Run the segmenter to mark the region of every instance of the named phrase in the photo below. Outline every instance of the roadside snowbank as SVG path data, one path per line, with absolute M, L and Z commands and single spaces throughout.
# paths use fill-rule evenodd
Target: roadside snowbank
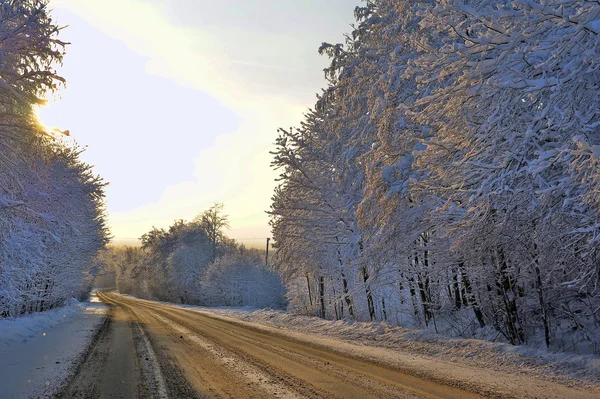
M 90 302 L 82 302 L 72 301 L 69 306 L 14 320 L 0 320 L 0 396 L 8 398 L 35 397 L 50 397 L 67 379 L 80 358 L 91 342 L 96 332 L 105 320 L 108 308 L 98 300 L 93 292 Z
M 61 323 L 63 323 L 75 316 L 84 312 L 86 308 L 86 303 L 81 303 L 73 299 L 70 304 L 62 308 L 56 309 L 11 320 L 4 319 L 0 320 L 0 354 L 15 345 L 26 342 L 31 339 L 42 334 L 49 329 Z

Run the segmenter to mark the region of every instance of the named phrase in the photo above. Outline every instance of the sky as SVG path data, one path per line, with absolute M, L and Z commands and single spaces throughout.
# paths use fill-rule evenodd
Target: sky
M 267 214 L 278 174 L 270 168 L 271 154 L 278 127 L 299 126 L 303 113 L 316 102 L 316 95 L 325 85 L 323 71 L 329 60 L 316 52 L 322 42 L 339 43 L 351 28 L 354 7 L 361 3 L 356 0 L 50 0 L 52 15 L 58 24 L 67 26 L 60 34 L 61 40 L 70 42 L 63 64 L 57 70 L 67 81 L 67 86 L 39 112 L 40 121 L 48 126 L 69 130 L 72 138 L 87 149 L 83 157 L 109 184 L 106 191 L 109 224 L 116 243 L 131 243 L 154 226 L 166 228 L 176 219 L 190 220 L 216 202 L 223 202 L 231 225 L 228 235 L 249 245 L 270 236 Z

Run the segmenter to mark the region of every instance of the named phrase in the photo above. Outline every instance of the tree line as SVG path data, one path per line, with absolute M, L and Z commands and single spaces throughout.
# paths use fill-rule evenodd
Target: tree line
M 271 270 L 260 251 L 246 248 L 225 235 L 225 229 L 229 227 L 228 218 L 223 212 L 223 204 L 217 203 L 189 222 L 181 220 L 176 221 L 167 229 L 154 228 L 141 237 L 142 247 L 115 247 L 107 249 L 99 257 L 99 262 L 104 265 L 104 270 L 114 271 L 116 278 L 116 287 L 122 293 L 131 294 L 141 298 L 187 304 L 210 306 L 243 306 L 285 308 L 285 292 L 278 275 Z
M 272 166 L 281 172 L 269 215 L 277 248 L 275 265 L 287 287 L 291 310 L 326 318 L 383 321 L 401 325 L 423 327 L 457 336 L 485 336 L 516 344 L 532 343 L 563 350 L 598 351 L 600 319 L 599 205 L 600 113 L 600 6 L 597 1 L 525 0 L 433 1 L 370 0 L 355 10 L 356 23 L 343 44 L 323 44 L 319 51 L 331 59 L 325 73 L 327 85 L 298 128 L 280 129 Z
M 0 2 L 0 318 L 11 318 L 60 306 L 71 297 L 84 297 L 89 291 L 95 269 L 95 255 L 108 242 L 108 231 L 105 223 L 104 194 L 105 182 L 94 174 L 90 166 L 80 160 L 81 149 L 60 138 L 65 132 L 49 132 L 38 123 L 34 113 L 36 107 L 44 102 L 42 98 L 57 91 L 66 82 L 52 67 L 62 62 L 66 44 L 58 38 L 61 28 L 52 21 L 45 1 L 29 0 L 9 0 Z

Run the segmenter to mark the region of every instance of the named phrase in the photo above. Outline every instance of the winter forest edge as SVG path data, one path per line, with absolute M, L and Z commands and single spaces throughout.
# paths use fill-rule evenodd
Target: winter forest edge
M 381 322 L 459 337 L 472 337 L 568 352 L 600 354 L 600 264 L 598 260 L 600 125 L 600 4 L 596 1 L 522 0 L 507 1 L 401 0 L 367 1 L 355 10 L 356 23 L 343 44 L 323 44 L 318 51 L 331 59 L 325 74 L 328 84 L 298 128 L 280 129 L 271 165 L 281 173 L 269 212 L 275 249 L 266 265 L 263 252 L 247 248 L 224 235 L 229 223 L 222 204 L 218 203 L 191 221 L 177 221 L 168 229 L 153 229 L 141 237 L 142 247 L 107 247 L 110 237 L 106 222 L 103 180 L 78 158 L 82 150 L 57 133 L 47 132 L 35 121 L 34 108 L 45 94 L 58 92 L 65 82 L 52 67 L 61 62 L 67 45 L 58 39 L 61 28 L 52 21 L 44 1 L 4 1 L 0 26 L 5 44 L 0 50 L 0 318 L 14 318 L 64 305 L 72 297 L 83 299 L 97 280 L 113 274 L 118 291 L 150 299 L 198 305 L 272 307 L 299 314 L 335 320 Z
M 600 78 L 599 61 L 600 5 L 595 1 L 447 1 L 371 1 L 355 10 L 357 23 L 343 46 L 324 43 L 319 50 L 331 58 L 331 66 L 325 71 L 329 84 L 298 129 L 281 129 L 272 164 L 282 172 L 271 210 L 273 234 L 278 249 L 274 266 L 286 283 L 292 310 L 323 317 L 378 321 L 427 329 L 449 335 L 485 338 L 560 350 L 598 353 L 600 266 L 598 259 L 598 165 L 600 142 Z
M 56 94 L 65 81 L 52 67 L 62 62 L 67 44 L 58 39 L 61 28 L 52 21 L 44 2 L 29 0 L 1 2 L 0 7 L 0 35 L 2 42 L 0 49 L 0 301 L 0 318 L 12 318 L 61 306 L 71 297 L 84 298 L 89 291 L 93 280 L 95 255 L 110 241 L 105 216 L 103 180 L 94 174 L 91 167 L 80 160 L 81 148 L 67 142 L 64 136 L 69 132 L 47 132 L 37 121 L 34 108 L 43 102 L 40 97 L 50 94 Z

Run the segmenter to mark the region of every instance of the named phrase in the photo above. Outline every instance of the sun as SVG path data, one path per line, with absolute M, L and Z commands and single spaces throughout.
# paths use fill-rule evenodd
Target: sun
M 68 129 L 64 130 L 56 126 L 51 126 L 44 123 L 44 111 L 49 109 L 50 100 L 42 104 L 38 104 L 33 106 L 33 113 L 35 120 L 38 125 L 46 134 L 54 136 L 70 136 L 70 132 Z

